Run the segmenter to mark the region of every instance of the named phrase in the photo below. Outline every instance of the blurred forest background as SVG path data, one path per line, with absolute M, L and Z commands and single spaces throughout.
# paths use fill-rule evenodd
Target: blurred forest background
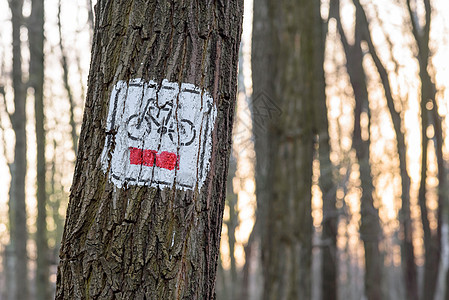
M 293 299 L 301 288 L 312 299 L 449 299 L 449 243 L 448 120 L 449 50 L 449 3 L 444 0 L 308 0 L 245 0 L 244 28 L 239 67 L 239 82 L 232 155 L 230 162 L 226 202 L 216 289 L 217 299 L 268 299 L 270 291 L 277 290 L 278 299 Z M 54 295 L 59 248 L 73 172 L 82 117 L 94 24 L 93 1 L 29 0 L 0 0 L 0 286 L 0 299 L 51 299 Z M 309 282 L 297 282 L 305 273 Z M 297 85 L 298 78 L 309 84 Z

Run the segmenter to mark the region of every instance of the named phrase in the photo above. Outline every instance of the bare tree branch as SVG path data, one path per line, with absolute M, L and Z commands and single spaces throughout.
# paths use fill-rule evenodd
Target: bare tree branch
M 343 28 L 342 24 L 339 9 L 340 11 L 340 0 L 331 0 L 330 5 L 330 14 L 329 18 L 331 17 L 335 18 L 337 24 L 337 28 L 345 53 L 348 53 L 349 51 L 350 46 Z
M 57 20 L 59 36 L 60 40 L 59 42 L 59 46 L 61 54 L 61 62 L 63 70 L 63 77 L 64 87 L 67 93 L 70 106 L 70 120 L 69 120 L 71 128 L 72 147 L 75 154 L 77 156 L 77 151 L 78 135 L 76 129 L 77 125 L 75 121 L 74 114 L 75 104 L 71 88 L 69 83 L 68 76 L 68 65 L 63 40 L 61 20 L 61 0 L 58 0 L 58 9 Z
M 12 164 L 8 159 L 8 154 L 6 149 L 8 149 L 8 148 L 5 136 L 5 129 L 3 125 L 3 121 L 2 123 L 0 118 L 0 129 L 1 141 L 3 156 L 4 156 L 10 171 L 11 174 L 12 169 L 11 171 Z M 5 98 L 5 96 L 4 89 L 2 93 L 0 93 L 3 97 L 4 100 Z M 11 116 L 8 117 L 10 117 L 11 120 Z M 7 114 L 9 115 L 9 113 Z
M 415 38 L 419 37 L 420 35 L 419 33 L 421 28 L 416 15 L 416 12 L 412 9 L 410 0 L 406 0 L 407 8 L 409 15 L 412 27 L 412 31 Z M 418 44 L 420 44 L 419 42 Z
M 407 295 L 408 299 L 418 299 L 418 290 L 416 266 L 414 259 L 414 250 L 412 240 L 413 227 L 412 227 L 410 207 L 410 187 L 411 181 L 407 169 L 407 160 L 405 138 L 405 130 L 402 129 L 402 119 L 399 111 L 395 108 L 393 95 L 387 71 L 380 58 L 377 53 L 376 48 L 372 40 L 368 22 L 365 11 L 359 0 L 353 0 L 360 17 L 362 29 L 364 32 L 364 40 L 367 42 L 370 53 L 380 77 L 387 103 L 388 108 L 391 116 L 396 137 L 399 160 L 400 173 L 402 184 L 402 208 L 401 210 L 402 220 L 401 224 L 404 237 L 402 248 L 405 264 L 405 280 Z
M 13 116 L 8 107 L 6 99 L 6 93 L 4 85 L 2 85 L 4 84 L 0 85 L 0 95 L 2 95 L 3 99 L 3 103 L 5 112 L 7 115 L 12 125 Z M 3 59 L 2 58 L 1 69 L 1 74 L 5 74 L 5 66 L 4 57 L 5 56 L 1 55 Z

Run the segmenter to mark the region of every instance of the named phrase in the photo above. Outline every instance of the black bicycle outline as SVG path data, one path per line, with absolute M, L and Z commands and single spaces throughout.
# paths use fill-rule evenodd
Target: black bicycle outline
M 176 133 L 174 120 L 171 118 L 173 110 L 173 101 L 166 102 L 162 107 L 152 106 L 149 104 L 152 102 L 156 102 L 156 98 L 150 98 L 147 103 L 145 109 L 142 114 L 134 114 L 129 117 L 126 123 L 128 136 L 131 140 L 141 141 L 145 134 L 146 131 L 150 135 L 152 128 L 152 122 L 157 128 L 157 132 L 162 135 L 168 134 L 171 141 L 175 144 L 173 135 Z M 192 122 L 186 119 L 182 119 L 178 124 L 179 126 L 180 146 L 188 146 L 192 144 L 196 136 L 196 130 Z M 158 110 L 158 116 L 162 111 L 168 112 L 167 116 L 162 119 L 162 121 L 158 121 L 151 113 L 152 108 Z M 140 132 L 139 137 L 134 136 L 130 131 L 131 128 Z M 190 132 L 186 143 L 184 137 L 188 133 L 186 127 L 190 127 Z M 144 119 L 147 125 L 142 128 L 142 126 Z

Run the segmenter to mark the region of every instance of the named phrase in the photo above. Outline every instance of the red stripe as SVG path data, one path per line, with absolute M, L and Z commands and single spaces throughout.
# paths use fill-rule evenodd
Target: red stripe
M 176 154 L 171 152 L 165 151 L 158 153 L 154 150 L 146 149 L 141 149 L 133 147 L 130 147 L 130 164 L 134 165 L 153 166 L 156 162 L 156 166 L 165 169 L 172 170 L 180 166 L 177 166 L 178 162 L 178 158 Z
M 178 159 L 177 160 L 177 155 L 174 153 L 164 151 L 159 154 L 156 155 L 156 166 L 162 168 L 169 169 L 167 170 L 172 170 L 176 167 Z

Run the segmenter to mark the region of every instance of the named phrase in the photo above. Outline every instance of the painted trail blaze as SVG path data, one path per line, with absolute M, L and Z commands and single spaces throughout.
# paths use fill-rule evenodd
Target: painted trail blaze
M 217 110 L 212 98 L 209 93 L 190 83 L 179 84 L 163 80 L 161 87 L 154 81 L 147 82 L 140 79 L 133 79 L 128 82 L 122 81 L 117 82 L 111 92 L 106 129 L 106 138 L 101 159 L 103 171 L 109 172 L 108 177 L 116 186 L 121 187 L 125 184 L 130 185 L 145 185 L 162 188 L 173 186 L 175 181 L 177 188 L 188 189 L 201 188 L 208 174 L 212 148 L 212 138 Z
M 155 165 L 160 168 L 168 169 L 169 170 L 173 170 L 177 167 L 178 159 L 177 155 L 174 153 L 163 151 L 161 153 L 157 153 L 157 151 L 153 150 L 145 149 L 141 149 L 130 147 L 129 149 L 130 153 L 129 160 L 131 165 L 141 165 L 151 167 Z

